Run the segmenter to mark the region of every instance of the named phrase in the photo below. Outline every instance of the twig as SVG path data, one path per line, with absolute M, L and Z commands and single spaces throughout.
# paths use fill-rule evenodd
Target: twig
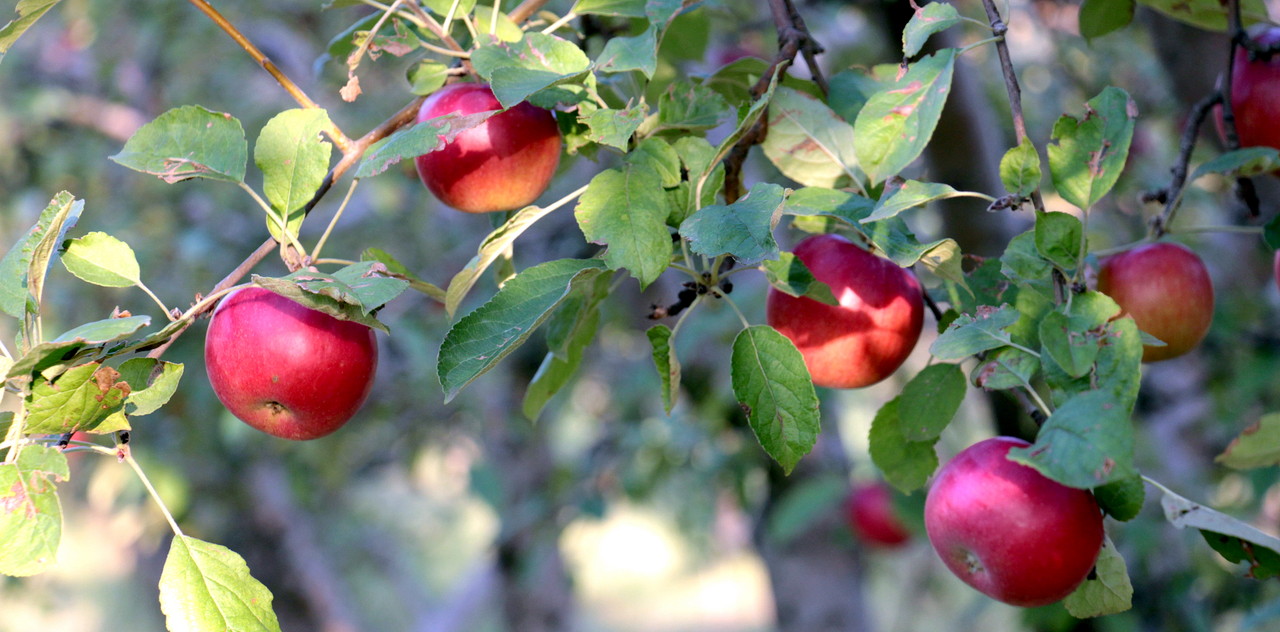
M 983 4 L 989 20 L 993 34 L 998 38 L 995 43 L 998 56 L 1000 61 L 1017 141 L 1020 146 L 1028 137 L 1024 115 L 1022 110 L 1021 91 L 1011 59 L 1005 36 L 1009 28 L 1003 21 L 993 0 L 983 0 Z M 1033 205 L 1037 212 L 1044 212 L 1045 209 L 1039 186 L 1031 194 Z
M 1215 92 L 1198 101 L 1193 107 L 1183 131 L 1180 141 L 1179 157 L 1172 170 L 1172 178 L 1168 187 L 1157 193 L 1157 199 L 1163 198 L 1165 206 L 1161 214 L 1151 220 L 1151 233 L 1154 238 L 1158 238 L 1166 234 L 1182 198 L 1189 169 L 1189 163 L 1202 123 L 1214 106 L 1224 101 L 1223 92 Z
M 232 24 L 205 0 L 187 0 L 204 13 L 226 33 L 277 81 L 296 102 L 305 108 L 321 109 L 319 105 L 288 77 Z M 337 126 L 331 122 L 326 132 L 338 148 L 345 152 L 351 144 L 351 140 Z
M 550 1 L 548 0 L 525 0 L 507 15 L 514 23 L 519 24 L 523 22 L 533 15 Z

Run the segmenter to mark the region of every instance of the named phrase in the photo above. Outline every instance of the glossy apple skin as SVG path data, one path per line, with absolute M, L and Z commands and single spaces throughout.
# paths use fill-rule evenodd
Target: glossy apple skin
M 1132 316 L 1139 328 L 1166 343 L 1164 347 L 1144 346 L 1143 362 L 1153 362 L 1181 356 L 1196 346 L 1206 335 L 1213 320 L 1214 292 L 1208 271 L 1199 256 L 1184 246 L 1170 242 L 1157 242 L 1137 247 L 1105 258 L 1099 267 L 1097 289 L 1114 299 L 1127 314 Z
M 860 541 L 879 548 L 896 548 L 910 541 L 911 533 L 897 514 L 894 505 L 891 490 L 883 482 L 861 484 L 852 490 L 845 505 L 847 519 L 852 531 Z
M 1008 450 L 1030 444 L 1012 437 L 996 437 L 976 443 L 961 452 L 939 470 L 925 501 L 925 524 L 930 542 L 948 568 L 966 583 L 994 599 L 1017 606 L 1030 607 L 1046 605 L 1063 599 L 1085 580 L 1092 569 L 1104 540 L 1103 516 L 1091 492 L 1067 487 L 1047 478 L 1032 468 L 1007 460 Z
M 1235 124 L 1241 147 L 1264 146 L 1280 148 L 1280 55 L 1273 56 L 1267 61 L 1257 60 L 1249 61 L 1247 49 L 1238 46 L 1234 60 L 1231 103 Z M 1262 45 L 1272 45 L 1280 42 L 1280 27 L 1269 27 L 1254 35 L 1252 39 Z
M 891 374 L 903 363 L 918 341 L 922 329 L 924 308 L 922 289 L 914 275 L 890 261 L 862 249 L 842 236 L 828 234 L 808 237 L 795 246 L 793 252 L 810 270 L 814 277 L 830 286 L 840 305 L 829 305 L 804 297 L 795 298 L 770 287 L 766 303 L 767 322 L 794 343 L 801 352 L 815 385 L 833 388 L 858 388 L 879 382 Z
M 263 288 L 251 286 L 229 293 L 215 310 L 206 335 L 205 355 L 208 378 L 219 400 L 239 419 L 259 430 L 278 437 L 295 440 L 315 439 L 332 433 L 352 418 L 367 398 L 374 379 L 378 353 L 373 330 L 353 321 L 344 321 L 306 307 Z
M 555 173 L 561 153 L 562 141 L 557 122 L 549 111 L 523 102 L 506 111 L 495 115 L 476 127 L 464 130 L 442 148 L 415 158 L 418 174 L 429 190 L 442 202 L 458 210 L 470 213 L 483 213 L 518 209 L 534 202 L 546 189 Z M 466 114 L 503 109 L 486 84 L 459 83 L 446 86 L 431 95 L 422 105 L 417 116 L 419 122 L 452 113 Z

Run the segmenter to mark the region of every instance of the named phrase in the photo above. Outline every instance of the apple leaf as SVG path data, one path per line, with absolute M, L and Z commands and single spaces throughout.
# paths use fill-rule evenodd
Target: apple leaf
M 918 157 L 931 138 L 950 90 L 957 49 L 945 49 L 914 62 L 905 73 L 893 83 L 871 97 L 860 111 L 854 126 L 854 150 L 859 164 L 874 185 L 900 172 Z
M 1109 192 L 1122 172 L 1128 154 L 1137 115 L 1136 104 L 1123 89 L 1108 87 L 1086 104 L 1086 114 L 1082 120 L 1066 115 L 1059 118 L 1052 131 L 1052 139 L 1056 141 L 1047 147 L 1051 177 L 1055 188 L 1065 200 L 1081 209 L 1088 209 Z
M 160 361 L 152 358 L 133 358 L 124 362 L 119 368 L 121 380 L 130 385 L 131 389 L 125 401 L 125 412 L 131 416 L 140 416 L 153 413 L 167 403 L 176 391 L 184 371 L 184 364 Z
M 1074 216 L 1064 212 L 1036 212 L 1034 237 L 1037 250 L 1045 259 L 1066 270 L 1074 270 L 1077 266 L 1083 238 L 1083 229 L 1080 220 Z
M 784 546 L 837 509 L 849 493 L 849 479 L 843 475 L 825 474 L 804 479 L 787 488 L 768 513 L 765 534 L 769 541 L 776 546 Z
M 960 192 L 948 185 L 941 183 L 932 183 L 907 180 L 897 190 L 880 198 L 871 214 L 860 220 L 862 224 L 893 217 L 906 210 L 923 205 L 936 200 L 968 195 L 972 194 Z
M 554 309 L 568 297 L 576 284 L 586 283 L 605 272 L 605 264 L 598 260 L 561 259 L 543 263 L 524 270 L 507 281 L 493 298 L 459 320 L 446 335 L 439 352 L 437 366 L 439 379 L 445 394 L 445 402 L 451 401 L 464 387 L 490 369 L 525 342 L 531 333 L 549 317 Z
M 280 632 L 280 627 L 271 605 L 273 596 L 265 586 L 251 576 L 248 566 L 239 555 L 227 548 L 184 535 L 178 535 L 172 540 L 159 583 L 159 601 L 166 620 L 167 629 L 174 632 Z
M 6 254 L 0 262 L 0 310 L 21 320 L 28 312 L 37 312 L 42 298 L 43 286 L 50 267 L 66 234 L 77 222 L 83 209 L 84 201 L 78 200 L 68 192 L 62 191 L 55 196 L 41 213 L 39 219 L 28 231 Z
M 1190 182 L 1212 173 L 1235 175 L 1241 177 L 1248 177 L 1270 173 L 1280 167 L 1280 150 L 1270 147 L 1247 147 L 1224 153 L 1200 165 L 1186 181 Z
M 1133 462 L 1134 435 L 1128 407 L 1118 402 L 1112 392 L 1098 390 L 1075 395 L 1059 406 L 1043 425 L 1033 446 L 1010 449 L 1009 459 L 1035 468 L 1047 477 L 1070 487 L 1089 489 L 1136 474 Z
M 326 273 L 302 269 L 284 277 L 276 278 L 253 275 L 253 283 L 291 300 L 339 319 L 353 321 L 386 332 L 387 328 L 371 313 L 409 287 L 408 281 L 387 276 L 383 265 L 375 261 L 365 261 L 348 266 L 332 273 Z
M 408 128 L 402 129 L 370 146 L 356 170 L 355 178 L 361 178 L 377 175 L 403 160 L 441 149 L 463 131 L 476 127 L 498 112 L 494 110 L 464 115 L 452 113 L 422 121 Z
M 23 432 L 37 434 L 56 434 L 84 430 L 92 430 L 108 416 L 120 408 L 131 389 L 129 384 L 120 380 L 120 374 L 116 369 L 96 363 L 88 363 L 71 368 L 54 380 L 36 379 L 27 400 L 27 415 Z
M 781 292 L 794 297 L 806 297 L 830 305 L 838 305 L 839 301 L 834 295 L 829 285 L 816 279 L 804 263 L 791 252 L 781 252 L 778 260 L 763 261 L 760 266 L 771 286 Z
M 807 94 L 788 87 L 778 87 L 768 106 L 768 133 L 763 143 L 764 153 L 783 174 L 795 181 L 808 186 L 834 187 L 841 180 L 857 177 L 857 160 L 853 153 L 853 126 L 837 116 L 825 103 Z
M 772 233 L 784 202 L 784 189 L 776 184 L 762 182 L 754 185 L 746 196 L 729 205 L 713 205 L 704 207 L 691 215 L 680 225 L 680 232 L 689 242 L 690 249 L 695 253 L 710 257 L 728 254 L 745 263 L 752 263 L 777 257 L 779 250 Z
M 185 106 L 169 110 L 136 131 L 120 152 L 109 158 L 115 162 L 133 170 L 157 176 L 168 184 L 198 177 L 235 183 L 243 182 L 247 163 L 248 145 L 240 121 L 228 114 L 209 110 L 199 106 Z
M 801 353 L 788 338 L 767 325 L 756 325 L 742 330 L 734 340 L 731 363 L 731 380 L 734 393 L 762 447 L 789 475 L 802 457 L 813 448 L 820 428 L 819 400 Z
M 646 0 L 578 0 L 574 5 L 572 11 L 580 15 L 589 14 L 623 17 L 641 18 L 646 17 L 645 8 Z
M 1141 475 L 1136 473 L 1131 476 L 1119 479 L 1098 487 L 1093 490 L 1096 500 L 1106 514 L 1119 521 L 1129 521 L 1136 517 L 1142 509 L 1145 499 L 1145 487 Z
M 20 36 L 35 24 L 40 18 L 57 4 L 61 0 L 18 0 L 15 9 L 18 14 L 17 18 L 12 20 L 0 28 L 0 61 L 3 61 L 4 56 Z
M 1002 347 L 986 354 L 981 363 L 974 367 L 971 378 L 975 386 L 988 390 L 1002 390 L 1027 386 L 1040 368 L 1040 359 L 1024 350 L 1011 347 Z
M 1096 561 L 1094 570 L 1086 581 L 1064 600 L 1063 604 L 1069 613 L 1076 618 L 1088 618 L 1108 615 L 1126 611 L 1132 608 L 1133 587 L 1128 575 L 1126 563 L 1109 537 L 1105 537 L 1103 545 Z
M 1220 32 L 1226 31 L 1228 27 L 1228 5 L 1218 0 L 1136 0 L 1141 4 L 1152 8 L 1172 18 L 1202 29 Z M 1245 26 L 1257 22 L 1270 22 L 1269 13 L 1264 0 L 1240 0 L 1240 6 L 1242 21 Z
M 59 374 L 66 368 L 65 363 L 78 358 L 85 349 L 100 347 L 108 343 L 127 338 L 150 324 L 150 317 L 144 315 L 122 318 L 111 318 L 80 325 L 60 335 L 54 340 L 34 346 L 25 354 L 17 359 L 8 369 L 5 379 L 38 373 L 44 374 L 45 379 L 52 379 Z
M 652 79 L 657 69 L 657 59 L 658 37 L 657 28 L 651 25 L 638 35 L 615 37 L 609 39 L 595 61 L 597 71 L 608 73 L 618 73 L 638 70 L 648 79 Z
M 382 249 L 370 247 L 361 253 L 361 261 L 375 261 L 382 264 L 386 267 L 385 275 L 390 277 L 404 280 L 409 283 L 409 288 L 427 295 L 436 300 L 443 303 L 446 296 L 445 290 L 431 283 L 422 280 L 394 257 Z
M 364 261 L 351 264 L 332 272 L 332 277 L 346 285 L 353 293 L 365 315 L 372 313 L 401 294 L 409 285 L 408 281 L 390 276 L 386 267 L 378 261 Z
M 635 132 L 642 122 L 646 114 L 645 108 L 641 106 L 618 109 L 601 109 L 591 102 L 585 102 L 579 105 L 579 117 L 588 129 L 587 138 L 594 142 L 626 151 Z
M 913 57 L 919 53 L 930 36 L 950 28 L 961 21 L 961 17 L 951 4 L 943 2 L 933 2 L 916 9 L 905 28 L 902 35 L 904 57 L 909 58 Z
M 666 223 L 669 213 L 659 174 L 647 166 L 632 164 L 619 169 L 606 170 L 596 175 L 578 200 L 575 210 L 578 225 L 588 241 L 608 246 L 603 259 L 613 269 L 626 268 L 645 288 L 668 268 L 672 251 L 672 238 Z
M 1020 314 L 1017 310 L 1007 305 L 1003 305 L 997 308 L 984 306 L 980 308 L 976 316 L 962 315 L 954 321 L 933 343 L 929 352 L 939 360 L 959 360 L 981 352 L 1008 345 L 1011 341 L 1010 336 L 1005 330 L 1017 322 Z
M 1033 287 L 1046 287 L 1052 293 L 1050 282 L 1053 266 L 1041 253 L 1037 244 L 1035 232 L 1031 230 L 1020 234 L 1011 239 L 1000 259 L 1002 272 L 1009 280 L 1025 283 Z
M 898 64 L 884 64 L 869 72 L 864 69 L 853 68 L 842 70 L 831 76 L 828 81 L 829 87 L 828 104 L 838 116 L 847 121 L 856 121 L 857 115 L 873 95 L 882 90 L 885 85 L 894 80 L 898 68 Z M 886 69 L 890 72 L 877 73 L 876 70 Z
M 126 243 L 108 234 L 101 232 L 91 232 L 80 238 L 69 240 L 66 244 L 61 260 L 67 270 L 80 279 L 93 284 L 108 287 L 130 287 L 140 282 L 140 269 L 133 251 Z
M 327 173 L 333 144 L 322 139 L 321 133 L 330 125 L 330 119 L 324 109 L 287 109 L 269 120 L 257 138 L 254 149 L 254 162 L 263 173 L 264 179 L 263 190 L 270 205 L 285 221 L 287 233 L 296 235 L 304 218 L 302 210 L 320 188 Z M 268 219 L 268 229 L 277 240 L 283 241 L 281 227 L 275 222 Z
M 912 441 L 907 439 L 899 413 L 902 399 L 900 395 L 881 406 L 871 425 L 869 436 L 869 452 L 873 462 L 883 473 L 887 482 L 904 493 L 909 493 L 924 486 L 939 464 L 935 448 L 936 439 L 924 441 Z
M 687 140 L 694 142 L 680 151 L 664 139 L 655 137 L 650 137 L 642 140 L 623 157 L 624 163 L 648 166 L 658 173 L 661 179 L 661 186 L 665 189 L 670 189 L 679 185 L 682 180 L 682 160 L 700 164 L 698 157 L 702 155 L 706 161 L 715 150 L 706 140 L 699 137 L 682 137 L 676 141 L 678 145 Z M 686 151 L 695 155 L 691 156 L 684 155 Z
M 1018 146 L 1008 150 L 1002 158 L 999 167 L 1001 180 L 1007 191 L 1012 194 L 1025 197 L 1030 195 L 1039 188 L 1042 177 L 1042 169 L 1040 159 L 1035 147 L 1028 138 L 1024 138 L 1023 142 Z
M 598 330 L 600 318 L 600 302 L 607 296 L 612 276 L 601 274 L 592 281 L 573 286 L 569 296 L 558 306 L 546 325 L 546 340 L 549 351 L 531 380 L 524 397 L 522 408 L 526 417 L 535 422 L 548 401 L 560 391 L 578 369 L 585 351 L 594 339 Z
M 1136 0 L 1083 0 L 1078 15 L 1080 34 L 1088 40 L 1102 36 L 1125 27 L 1132 22 L 1136 7 Z
M 463 300 L 486 269 L 506 252 L 513 242 L 526 230 L 540 219 L 549 213 L 552 209 L 535 206 L 528 206 L 511 216 L 504 224 L 493 231 L 481 242 L 476 254 L 451 280 L 446 290 L 444 300 L 447 313 L 452 318 Z
M 1074 378 L 1083 377 L 1091 370 L 1099 350 L 1099 339 L 1103 332 L 1077 331 L 1070 326 L 1069 318 L 1059 310 L 1048 314 L 1040 321 L 1039 336 L 1042 347 L 1042 355 L 1046 355 L 1050 358 L 1069 375 Z
M 722 95 L 708 87 L 686 81 L 677 81 L 669 86 L 658 98 L 658 113 L 650 115 L 640 127 L 640 136 L 649 136 L 664 132 L 692 132 L 708 130 L 725 123 L 732 114 L 733 109 Z
M 1060 404 L 1079 394 L 1101 389 L 1110 392 L 1115 402 L 1125 409 L 1126 416 L 1136 402 L 1141 376 L 1142 338 L 1132 318 L 1118 318 L 1107 324 L 1105 332 L 1102 336 L 1093 372 L 1079 378 L 1072 378 L 1061 369 L 1056 362 L 1041 362 L 1046 382 L 1049 387 L 1054 404 Z
M 411 67 L 406 75 L 410 85 L 410 91 L 414 94 L 420 96 L 426 96 L 440 89 L 445 83 L 448 77 L 448 66 L 433 60 L 425 59 Z
M 661 387 L 663 403 L 666 414 L 670 415 L 675 403 L 680 388 L 681 374 L 681 366 L 672 343 L 673 331 L 665 325 L 659 324 L 647 330 L 646 334 L 650 342 L 653 360 L 661 381 Z
M 483 44 L 471 53 L 471 63 L 482 78 L 489 82 L 495 97 L 505 107 L 511 108 L 540 90 L 577 79 L 589 71 L 592 62 L 577 45 L 553 35 L 536 32 L 526 32 L 522 40 L 516 42 L 494 41 Z
M 1215 462 L 1221 463 L 1234 469 L 1248 469 L 1280 465 L 1280 413 L 1272 413 L 1263 416 L 1234 439 L 1223 452 L 1215 458 Z
M 452 15 L 454 20 L 459 20 L 466 16 L 471 14 L 477 4 L 477 0 L 423 0 L 423 4 L 432 12 L 442 17 L 447 17 Z
M 967 390 L 966 377 L 957 364 L 941 363 L 931 365 L 919 372 L 902 390 L 898 407 L 898 425 L 907 441 L 922 442 L 937 439 L 959 409 Z
M 1280 539 L 1259 530 L 1244 522 L 1181 496 L 1152 480 L 1146 479 L 1163 492 L 1161 503 L 1166 519 L 1176 528 L 1197 528 L 1211 547 L 1232 562 L 1246 562 L 1250 565 L 1249 575 L 1257 579 L 1266 579 L 1280 574 Z
M 6 543 L 0 549 L 0 573 L 12 576 L 30 576 L 47 570 L 55 564 L 62 531 L 62 513 L 54 483 L 69 480 L 69 469 L 65 456 L 57 449 L 36 445 L 29 445 L 22 448 L 14 462 L 0 464 L 0 542 Z
M 676 182 L 674 190 L 668 192 L 668 198 L 671 202 L 671 214 L 667 217 L 668 225 L 677 227 L 697 210 L 716 203 L 717 197 L 724 185 L 725 169 L 723 162 L 717 160 L 717 149 L 703 138 L 694 136 L 684 136 L 677 139 L 671 147 L 679 158 L 679 164 L 691 178 Z M 696 194 L 697 174 L 706 174 L 700 198 Z

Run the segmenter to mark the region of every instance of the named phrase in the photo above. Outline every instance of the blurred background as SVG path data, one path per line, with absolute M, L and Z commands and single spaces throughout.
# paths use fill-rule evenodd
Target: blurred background
M 851 534 L 842 506 L 852 484 L 877 479 L 867 453 L 867 431 L 876 410 L 925 364 L 934 321 L 906 366 L 882 385 L 851 392 L 822 391 L 825 427 L 818 446 L 788 478 L 766 457 L 747 428 L 729 387 L 729 344 L 741 325 L 726 306 L 702 310 L 684 324 L 677 349 L 685 380 L 675 410 L 665 415 L 646 336 L 650 305 L 673 303 L 681 281 L 669 275 L 643 291 L 630 279 L 607 301 L 597 338 L 577 376 L 532 424 L 520 412 L 524 391 L 546 352 L 540 334 L 446 406 L 434 367 L 438 345 L 451 324 L 440 304 L 409 292 L 384 308 L 379 371 L 373 394 L 358 416 L 334 436 L 300 444 L 269 437 L 240 424 L 214 398 L 203 372 L 201 320 L 165 356 L 187 370 L 171 405 L 134 423 L 132 448 L 187 533 L 237 550 L 272 593 L 283 630 L 421 632 L 475 631 L 690 632 L 982 630 L 1280 630 L 1280 586 L 1246 579 L 1199 540 L 1165 523 L 1156 499 L 1130 524 L 1107 523 L 1136 585 L 1133 611 L 1093 621 L 1075 621 L 1059 605 L 1029 611 L 1003 606 L 972 591 L 944 569 L 920 531 L 899 549 L 877 549 Z M 0 69 L 0 244 L 14 243 L 60 189 L 87 201 L 74 235 L 104 230 L 135 247 L 146 283 L 171 305 L 186 306 L 258 246 L 266 236 L 260 210 L 234 186 L 196 179 L 171 186 L 107 161 L 139 126 L 172 107 L 195 104 L 237 116 L 251 141 L 270 117 L 296 105 L 254 61 L 188 3 L 154 0 L 113 3 L 64 0 L 6 55 Z M 1213 233 L 1180 237 L 1208 261 L 1218 293 L 1213 331 L 1197 352 L 1147 368 L 1137 423 L 1142 470 L 1177 491 L 1280 535 L 1280 489 L 1274 468 L 1241 473 L 1214 466 L 1213 459 L 1245 426 L 1280 407 L 1280 301 L 1266 248 L 1256 235 Z M 1155 209 L 1140 194 L 1167 185 L 1186 112 L 1211 88 L 1225 63 L 1227 40 L 1139 7 L 1133 26 L 1087 43 L 1077 34 L 1077 1 L 1011 0 L 1007 20 L 1032 139 L 1044 144 L 1055 120 L 1111 84 L 1129 91 L 1140 111 L 1131 160 L 1115 191 L 1096 207 L 1089 227 L 1093 248 L 1109 248 L 1139 239 Z M 0 578 L 0 630 L 8 632 L 147 632 L 164 629 L 156 588 L 171 532 L 128 467 L 92 454 L 72 455 L 72 480 L 61 487 L 66 525 L 57 570 L 29 579 Z M 319 0 L 225 1 L 217 7 L 355 138 L 409 102 L 408 60 L 386 55 L 359 68 L 363 96 L 348 104 L 337 95 L 346 78 L 342 61 L 325 58 L 330 40 L 375 9 L 350 1 L 324 11 Z M 445 286 L 493 227 L 488 217 L 460 214 L 435 202 L 406 162 L 360 184 L 325 254 L 354 260 L 367 247 L 383 248 L 427 281 Z M 998 195 L 997 161 L 1013 143 L 1006 98 L 992 46 L 964 54 L 943 121 L 917 170 L 920 178 Z M 671 26 L 654 90 L 678 76 L 705 74 L 741 55 L 773 57 L 777 39 L 766 3 L 707 0 Z M 825 72 L 902 61 L 899 34 L 913 11 L 907 0 L 797 1 L 824 53 Z M 955 235 L 965 253 L 992 256 L 1030 223 L 1024 213 L 986 213 L 982 203 L 964 198 L 913 212 L 908 219 L 921 239 Z M 46 331 L 59 332 L 122 308 L 162 319 L 144 293 L 87 286 L 57 266 L 47 291 Z M 1280 209 L 1275 178 L 1260 179 L 1261 217 L 1249 217 L 1222 180 L 1207 176 L 1187 190 L 1180 225 L 1262 225 Z M 988 435 L 1034 433 L 1014 402 L 974 390 L 938 446 L 943 458 Z M 585 252 L 571 212 L 566 208 L 541 221 L 516 243 L 515 267 Z M 545 201 L 556 200 L 617 160 L 603 151 L 592 157 L 566 156 Z M 736 275 L 734 297 L 752 323 L 764 322 L 762 274 Z M 313 244 L 341 201 L 344 179 L 307 221 L 303 241 Z M 963 45 L 984 38 L 981 29 L 962 25 L 934 38 L 934 45 Z M 748 162 L 747 181 L 788 182 L 758 154 Z M 1208 125 L 1193 164 L 1218 154 L 1221 143 Z M 493 293 L 491 274 L 479 283 L 464 311 Z M 907 515 L 920 515 L 919 493 L 895 500 Z M 977 0 L 957 0 L 962 15 L 985 19 Z M 253 272 L 280 276 L 286 269 L 273 257 Z M 546 8 L 562 15 L 573 3 L 553 0 Z M 1050 209 L 1069 210 L 1050 192 Z

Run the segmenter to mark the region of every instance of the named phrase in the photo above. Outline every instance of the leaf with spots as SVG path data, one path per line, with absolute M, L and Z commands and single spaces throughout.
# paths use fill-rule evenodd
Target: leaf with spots
M 120 379 L 120 374 L 116 369 L 96 363 L 89 363 L 71 368 L 52 382 L 41 378 L 36 381 L 27 400 L 27 415 L 24 433 L 54 434 L 93 429 L 113 413 L 119 410 L 131 391 L 130 385 Z
M 1079 120 L 1070 116 L 1062 116 L 1053 127 L 1052 136 L 1053 141 L 1047 148 L 1051 178 L 1055 188 L 1065 200 L 1081 209 L 1089 209 L 1114 186 L 1124 167 L 1132 138 L 1137 114 L 1136 104 L 1125 91 L 1114 87 L 1108 87 L 1086 104 L 1085 116 Z
M 859 164 L 874 185 L 898 173 L 918 158 L 931 138 L 949 94 L 956 57 L 956 49 L 944 49 L 914 63 L 893 83 L 871 97 L 860 111 L 854 126 L 854 150 Z
M 229 114 L 209 110 L 199 106 L 184 106 L 169 110 L 137 130 L 120 152 L 109 158 L 115 162 L 133 170 L 157 176 L 169 184 L 198 177 L 237 183 L 243 182 L 247 163 L 248 145 L 241 123 Z
M 1134 435 L 1128 408 L 1119 403 L 1113 393 L 1100 390 L 1076 395 L 1059 406 L 1044 424 L 1032 446 L 1010 449 L 1010 460 L 1035 468 L 1047 477 L 1070 487 L 1090 489 L 1118 480 L 1133 476 L 1137 471 L 1134 465 Z
M 56 449 L 31 444 L 22 449 L 15 462 L 0 464 L 0 542 L 5 543 L 0 549 L 0 573 L 13 576 L 27 576 L 43 572 L 55 563 L 62 530 L 62 514 L 54 483 L 70 478 L 66 457 Z
M 1116 549 L 1110 538 L 1106 537 L 1095 564 L 1094 572 L 1070 595 L 1062 603 L 1071 615 L 1078 618 L 1097 617 L 1127 611 L 1132 607 L 1133 587 L 1129 577 L 1124 559 Z

